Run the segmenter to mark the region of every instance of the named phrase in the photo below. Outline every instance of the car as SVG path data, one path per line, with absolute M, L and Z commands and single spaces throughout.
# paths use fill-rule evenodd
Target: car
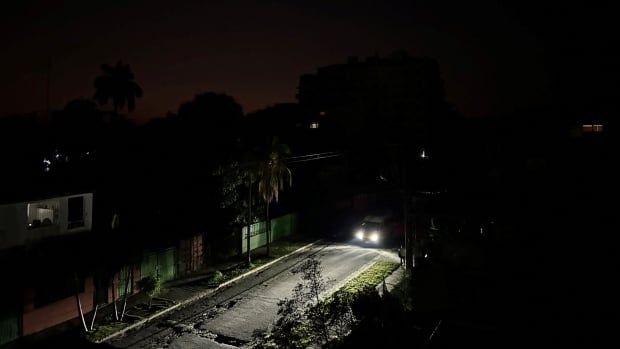
M 355 240 L 363 243 L 377 245 L 381 243 L 387 236 L 388 233 L 386 223 L 386 217 L 382 216 L 366 216 L 362 221 L 359 227 L 355 230 L 354 235 Z

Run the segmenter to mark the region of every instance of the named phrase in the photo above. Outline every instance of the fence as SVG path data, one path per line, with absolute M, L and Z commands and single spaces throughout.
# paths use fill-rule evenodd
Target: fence
M 20 336 L 20 324 L 21 318 L 18 313 L 17 309 L 10 309 L 6 308 L 4 309 L 0 309 L 0 346 L 16 339 Z M 14 307 L 8 307 L 11 308 L 16 308 Z
M 201 233 L 192 237 L 181 240 L 179 243 L 177 258 L 178 269 L 177 270 L 178 276 L 186 275 L 199 270 L 203 267 L 204 260 L 203 255 L 203 237 Z
M 158 276 L 162 282 L 173 280 L 176 275 L 176 265 L 174 256 L 175 248 L 170 248 L 163 251 L 155 253 L 146 253 L 143 257 L 141 265 L 141 277 L 143 278 L 149 276 Z
M 296 230 L 297 214 L 288 214 L 283 216 L 271 219 L 271 242 L 292 234 Z M 250 249 L 253 250 L 267 244 L 266 222 L 259 222 L 251 225 L 250 234 Z M 247 227 L 243 227 L 241 237 L 242 235 L 241 248 L 242 253 L 247 252 Z

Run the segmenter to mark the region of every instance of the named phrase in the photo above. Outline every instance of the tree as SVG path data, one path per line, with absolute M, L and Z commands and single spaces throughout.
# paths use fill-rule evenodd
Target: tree
M 293 269 L 293 273 L 301 275 L 301 282 L 294 287 L 292 297 L 279 302 L 279 317 L 271 337 L 276 347 L 293 348 L 304 348 L 315 342 L 322 342 L 327 343 L 329 339 L 328 326 L 327 322 L 329 314 L 326 313 L 326 307 L 320 305 L 320 296 L 327 290 L 329 282 L 323 279 L 321 262 L 313 257 L 309 257 Z
M 119 60 L 114 67 L 107 64 L 101 65 L 103 74 L 96 78 L 94 84 L 96 91 L 93 98 L 101 105 L 106 105 L 111 99 L 114 110 L 114 115 L 118 117 L 118 111 L 126 106 L 128 111 L 131 112 L 135 109 L 135 99 L 142 97 L 143 92 L 141 87 L 134 81 L 134 75 L 128 64 L 124 64 Z
M 86 324 L 84 313 L 82 308 L 81 301 L 79 296 L 80 282 L 84 282 L 78 277 L 78 272 L 74 273 L 75 291 L 74 295 L 75 295 L 77 311 L 79 315 L 84 331 L 85 332 L 89 332 L 89 330 Z
M 252 214 L 252 195 L 253 185 L 255 177 L 253 172 L 250 170 L 247 171 L 248 193 L 248 219 L 246 235 L 247 257 L 247 264 L 249 268 L 251 265 L 251 227 L 253 223 Z
M 267 159 L 259 165 L 259 184 L 258 186 L 259 194 L 266 204 L 267 250 L 267 256 L 270 252 L 271 228 L 269 213 L 269 209 L 270 203 L 274 200 L 277 202 L 279 198 L 279 192 L 284 189 L 285 184 L 292 185 L 292 175 L 290 170 L 284 161 L 280 156 L 290 154 L 290 150 L 288 146 L 284 144 L 280 144 L 274 136 Z
M 183 103 L 179 108 L 177 115 L 174 119 L 182 135 L 184 144 L 190 147 L 189 154 L 196 149 L 203 156 L 209 156 L 212 164 L 221 164 L 234 159 L 240 149 L 240 126 L 243 119 L 243 109 L 232 96 L 210 92 L 206 92 L 195 96 L 193 100 Z
M 100 140 L 104 123 L 102 112 L 97 109 L 97 105 L 93 100 L 87 99 L 79 98 L 69 101 L 62 111 L 54 112 L 52 116 L 53 125 L 55 129 L 53 133 L 54 134 L 56 146 L 69 146 L 69 150 L 84 150 L 84 146 L 92 146 Z
M 257 176 L 256 166 L 254 161 L 247 161 L 241 164 L 237 160 L 225 165 L 219 166 L 214 175 L 220 177 L 220 208 L 226 209 L 224 216 L 230 226 L 243 226 L 247 227 L 246 242 L 247 240 L 247 262 L 249 266 L 251 259 L 250 240 L 251 236 L 249 233 L 252 224 L 257 221 L 257 217 L 252 209 L 255 205 L 252 196 Z M 242 199 L 247 195 L 247 200 Z

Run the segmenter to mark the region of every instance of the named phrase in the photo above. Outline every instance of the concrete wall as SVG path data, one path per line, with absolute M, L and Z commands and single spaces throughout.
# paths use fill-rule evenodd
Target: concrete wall
M 39 308 L 35 308 L 33 299 L 32 290 L 26 293 L 26 298 L 24 306 L 22 332 L 23 336 L 29 335 L 78 317 L 79 315 L 77 308 L 75 296 L 68 297 L 50 304 L 43 306 Z M 93 301 L 94 285 L 92 276 L 85 279 L 84 292 L 79 294 L 82 309 L 85 314 L 93 310 Z

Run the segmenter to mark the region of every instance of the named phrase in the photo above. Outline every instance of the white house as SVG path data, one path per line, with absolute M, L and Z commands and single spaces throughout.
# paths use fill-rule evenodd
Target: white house
M 28 244 L 48 237 L 59 236 L 89 231 L 92 227 L 92 215 L 93 193 L 88 193 L 79 194 L 15 203 L 4 204 L 0 205 L 0 249 L 8 248 Z

